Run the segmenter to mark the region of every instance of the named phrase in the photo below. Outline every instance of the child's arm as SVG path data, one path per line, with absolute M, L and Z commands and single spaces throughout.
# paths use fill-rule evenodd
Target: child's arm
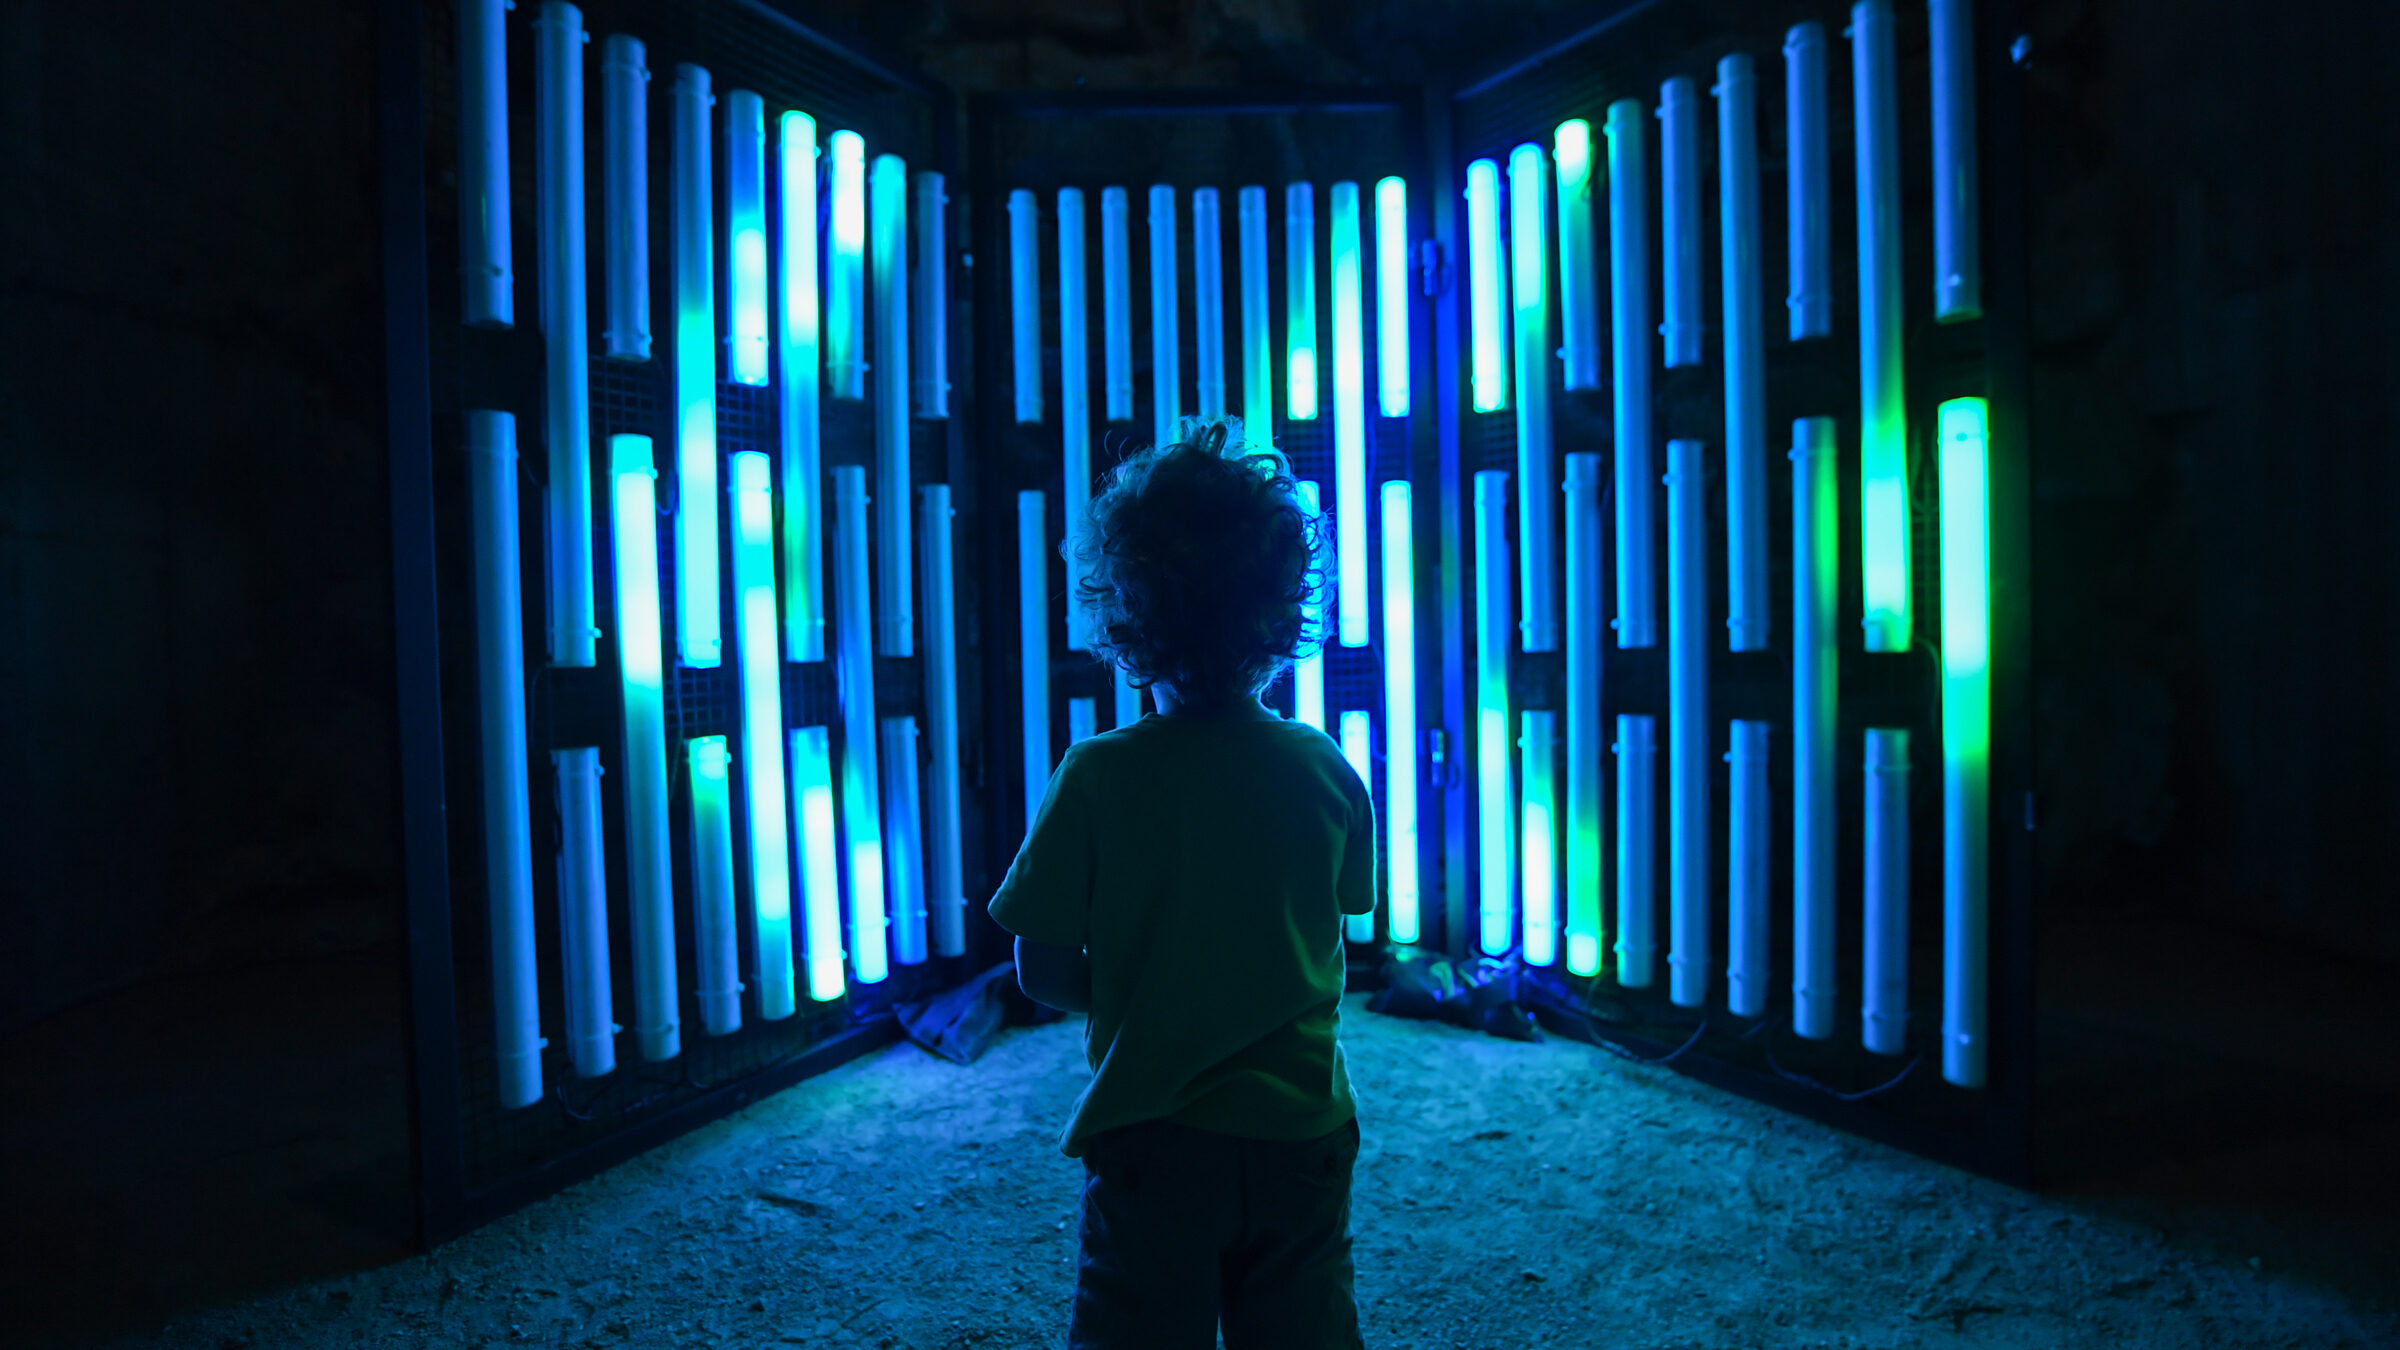
M 1065 1012 L 1090 1012 L 1091 1003 L 1091 970 L 1087 952 L 1083 948 L 1054 945 L 1019 936 L 1015 942 L 1018 983 L 1025 994 L 1038 1003 Z
M 1071 748 L 1055 773 L 1022 847 L 990 906 L 992 918 L 1015 937 L 1018 983 L 1026 995 L 1039 1003 L 1064 1011 L 1090 1011 L 1091 975 L 1086 949 L 1093 872 L 1094 832 L 1077 785 L 1079 748 Z

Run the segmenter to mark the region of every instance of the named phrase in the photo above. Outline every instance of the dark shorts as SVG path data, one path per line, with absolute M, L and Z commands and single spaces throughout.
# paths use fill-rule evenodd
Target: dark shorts
M 1297 1142 L 1252 1140 L 1153 1121 L 1104 1133 L 1086 1144 L 1079 1269 L 1069 1339 L 1070 1350 L 1215 1350 L 1220 1323 L 1226 1350 L 1350 1350 L 1361 1345 L 1353 1294 L 1348 1202 L 1360 1138 L 1355 1120 L 1319 1139 Z

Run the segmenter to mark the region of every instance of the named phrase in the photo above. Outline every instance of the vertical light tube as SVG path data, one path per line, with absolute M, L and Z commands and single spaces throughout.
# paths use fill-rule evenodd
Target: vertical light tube
M 811 1000 L 822 1003 L 839 998 L 846 990 L 837 867 L 837 848 L 829 731 L 824 725 L 793 728 L 788 735 L 793 783 L 793 811 L 798 837 L 804 911 L 804 954 Z
M 1701 441 L 1676 438 L 1668 442 L 1669 688 L 1671 999 L 1677 1006 L 1698 1007 L 1706 1003 L 1712 954 L 1711 913 L 1711 828 L 1707 662 L 1708 654 L 1705 473 Z
M 1181 417 L 1177 241 L 1174 187 L 1156 184 L 1149 189 L 1148 210 L 1151 314 L 1150 331 L 1152 348 L 1154 445 L 1164 447 L 1176 439 L 1175 427 Z
M 1732 722 L 1730 793 L 1729 975 L 1728 1006 L 1737 1016 L 1758 1017 L 1766 1012 L 1769 981 L 1769 847 L 1772 805 L 1768 787 L 1769 722 L 1737 719 Z
M 1049 665 L 1050 646 L 1047 575 L 1047 532 L 1044 494 L 1036 489 L 1018 493 L 1018 557 L 1020 617 L 1022 755 L 1025 825 L 1030 832 L 1047 789 L 1051 768 Z
M 1659 115 L 1662 125 L 1662 226 L 1665 243 L 1664 294 L 1664 365 L 1671 369 L 1702 363 L 1702 231 L 1699 156 L 1700 113 L 1696 88 L 1688 77 L 1676 76 L 1662 83 Z
M 1473 410 L 1479 412 L 1499 411 L 1507 406 L 1507 363 L 1503 351 L 1506 301 L 1500 261 L 1501 237 L 1499 172 L 1496 160 L 1484 158 L 1471 161 L 1467 170 L 1470 373 Z
M 844 856 L 848 865 L 852 973 L 859 983 L 874 984 L 887 976 L 886 929 L 886 863 L 879 817 L 881 803 L 873 681 L 874 653 L 868 644 L 869 566 L 867 471 L 856 465 L 833 469 L 836 699 L 843 732 L 839 797 Z
M 1833 1035 L 1835 1012 L 1835 766 L 1839 663 L 1834 624 L 1840 581 L 1839 500 L 1834 420 L 1811 416 L 1794 421 L 1792 498 L 1793 656 L 1793 1025 L 1797 1035 L 1820 1040 Z
M 539 289 L 545 352 L 545 418 L 548 465 L 546 509 L 549 657 L 555 667 L 593 667 L 597 639 L 593 577 L 587 348 L 582 48 L 585 38 L 579 9 L 560 0 L 545 0 L 534 26 L 537 37 L 537 192 Z
M 1383 684 L 1385 720 L 1386 797 L 1383 819 L 1387 844 L 1387 937 L 1396 944 L 1419 941 L 1420 886 L 1419 867 L 1415 605 L 1411 486 L 1405 479 L 1388 481 L 1381 486 L 1380 515 L 1383 606 Z
M 1980 272 L 1972 11 L 1971 0 L 1929 0 L 1934 178 L 1935 317 L 1938 322 L 1962 321 L 1980 317 Z
M 940 172 L 926 171 L 914 175 L 917 227 L 914 345 L 911 368 L 915 372 L 913 401 L 916 415 L 930 419 L 948 418 L 948 311 L 945 177 Z
M 1192 195 L 1197 406 L 1199 416 L 1209 418 L 1222 417 L 1227 409 L 1224 358 L 1222 254 L 1218 191 L 1212 187 L 1195 188 Z
M 1899 180 L 1893 26 L 1890 0 L 1861 0 L 1852 8 L 1859 256 L 1861 431 L 1860 461 L 1862 590 L 1866 651 L 1904 653 L 1912 644 L 1911 594 L 1900 250 Z
M 1269 335 L 1268 235 L 1266 191 L 1262 186 L 1249 186 L 1239 191 L 1239 234 L 1242 347 L 1242 390 L 1244 426 L 1253 443 L 1263 444 L 1272 439 L 1272 355 Z
M 1765 649 L 1770 631 L 1767 557 L 1765 471 L 1766 415 L 1761 302 L 1755 91 L 1752 63 L 1748 55 L 1732 54 L 1719 60 L 1717 82 L 1725 387 L 1729 647 L 1738 653 Z
M 1097 734 L 1097 703 L 1095 697 L 1079 696 L 1068 699 L 1068 740 L 1070 746 Z
M 1312 634 L 1312 641 L 1294 663 L 1294 720 L 1325 730 L 1323 648 L 1327 639 L 1322 622 L 1322 587 L 1313 601 L 1303 605 L 1304 624 Z M 1294 484 L 1301 503 L 1312 514 L 1320 512 L 1320 485 L 1315 481 L 1301 480 Z
M 679 63 L 673 93 L 670 218 L 675 319 L 673 389 L 676 411 L 676 499 L 675 513 L 677 654 L 686 667 L 714 668 L 722 661 L 715 381 L 716 373 L 713 249 L 712 161 L 709 143 L 710 76 L 700 67 Z
M 1339 715 L 1339 742 L 1344 756 L 1364 787 L 1372 794 L 1372 716 L 1364 710 L 1346 710 Z M 1374 913 L 1344 915 L 1344 938 L 1351 943 L 1371 943 L 1374 938 Z
M 1064 187 L 1058 191 L 1059 284 L 1060 312 L 1063 529 L 1071 537 L 1081 526 L 1088 504 L 1091 481 L 1087 278 L 1082 190 Z M 1073 650 L 1089 650 L 1083 607 L 1079 601 L 1082 566 L 1070 549 L 1066 558 L 1068 647 Z
M 509 174 L 504 10 L 509 0 L 463 0 L 458 7 L 460 243 L 463 321 L 474 326 L 513 327 L 513 277 L 511 267 L 511 202 Z
M 1655 937 L 1655 730 L 1652 716 L 1619 714 L 1614 749 L 1618 765 L 1616 979 L 1620 985 L 1631 988 L 1648 988 L 1654 977 Z
M 895 658 L 914 656 L 913 561 L 908 361 L 909 357 L 907 279 L 907 175 L 904 162 L 895 155 L 880 155 L 874 162 L 871 180 L 875 322 L 876 405 L 874 653 Z
M 1480 944 L 1484 955 L 1503 956 L 1511 946 L 1511 906 L 1516 888 L 1512 785 L 1510 781 L 1508 671 L 1511 579 L 1507 540 L 1508 475 L 1505 471 L 1487 470 L 1474 474 L 1476 613 L 1477 773 L 1479 850 Z
M 606 39 L 603 50 L 604 216 L 604 272 L 606 277 L 604 352 L 611 359 L 647 362 L 651 349 L 646 95 L 649 79 L 642 42 L 619 33 Z
M 635 1029 L 642 1059 L 653 1062 L 672 1058 L 680 1050 L 672 881 L 669 857 L 663 666 L 653 452 L 648 436 L 623 434 L 610 437 L 612 493 L 611 546 L 613 552 L 625 777 L 624 806 L 630 938 L 635 977 Z
M 1579 451 L 1565 456 L 1566 535 L 1565 542 L 1566 905 L 1565 926 L 1568 970 L 1576 976 L 1595 976 L 1601 967 L 1604 809 L 1602 711 L 1601 507 L 1605 472 L 1600 454 Z
M 1523 909 L 1523 951 L 1526 964 L 1547 967 L 1557 963 L 1559 921 L 1556 890 L 1558 871 L 1555 774 L 1556 712 L 1548 710 L 1525 710 L 1521 715 L 1521 830 Z
M 832 394 L 839 399 L 865 398 L 865 262 L 867 241 L 866 168 L 863 138 L 854 131 L 838 130 L 829 137 L 828 148 L 832 162 L 829 244 L 826 261 L 826 367 Z
M 731 455 L 733 589 L 738 600 L 736 633 L 747 826 L 760 1017 L 770 1022 L 790 1015 L 795 1009 L 790 922 L 791 885 L 777 615 L 770 468 L 766 454 L 753 451 Z
M 1015 419 L 1019 424 L 1038 424 L 1043 417 L 1041 306 L 1038 208 L 1033 191 L 1018 188 L 1009 193 L 1011 337 Z
M 731 380 L 742 385 L 764 387 L 769 381 L 768 267 L 765 216 L 764 104 L 758 93 L 736 89 L 727 95 L 724 127 L 727 175 L 726 192 L 728 257 L 727 310 L 729 323 L 727 367 Z
M 1378 387 L 1380 416 L 1406 417 L 1410 410 L 1410 342 L 1408 228 L 1405 182 L 1395 175 L 1379 179 L 1375 188 L 1375 215 L 1377 282 Z
M 1114 726 L 1121 727 L 1130 725 L 1142 716 L 1142 691 L 1134 685 L 1128 673 L 1119 667 L 1114 673 Z
M 466 414 L 474 565 L 474 602 L 487 919 L 491 968 L 498 1100 L 504 1108 L 520 1108 L 542 1098 L 539 1005 L 532 894 L 527 742 L 516 484 L 518 474 L 514 416 L 506 412 L 471 410 Z
M 687 767 L 691 777 L 692 834 L 694 855 L 693 906 L 696 980 L 695 996 L 704 1032 L 712 1037 L 730 1034 L 742 1026 L 734 893 L 729 750 L 725 735 L 710 735 L 686 741 Z
M 816 123 L 807 113 L 785 112 L 780 121 L 779 173 L 781 202 L 780 261 L 782 304 L 778 361 L 783 378 L 778 382 L 784 602 L 786 659 L 801 662 L 824 660 L 823 517 L 821 498 L 820 407 L 821 364 Z
M 1105 419 L 1111 422 L 1132 421 L 1134 391 L 1131 362 L 1130 254 L 1127 195 L 1123 187 L 1105 187 L 1101 197 Z
M 563 973 L 562 988 L 568 1027 L 569 1060 L 580 1078 L 601 1077 L 615 1068 L 613 1013 L 599 780 L 601 773 L 596 746 L 553 750 L 561 834 L 558 889 Z
M 1592 148 L 1589 122 L 1577 117 L 1560 123 L 1554 137 L 1558 200 L 1559 283 L 1563 324 L 1564 387 L 1570 391 L 1601 388 L 1601 351 L 1596 281 L 1597 257 L 1593 238 L 1592 197 Z
M 1982 1087 L 1986 1073 L 1987 929 L 1989 829 L 1990 625 L 1988 420 L 1985 399 L 1962 398 L 1945 401 L 1939 409 L 1943 685 L 1944 955 L 1943 1076 L 1964 1087 Z
M 948 484 L 929 484 L 921 490 L 920 546 L 922 551 L 923 610 L 926 626 L 922 671 L 929 773 L 927 806 L 926 899 L 933 930 L 933 948 L 936 955 L 955 956 L 964 954 L 963 845 L 961 823 L 960 749 L 952 505 Z
M 1526 142 L 1510 155 L 1511 287 L 1516 387 L 1518 522 L 1521 605 L 1520 639 L 1525 652 L 1549 652 L 1558 648 L 1555 523 L 1558 491 L 1553 449 L 1547 364 L 1553 357 L 1548 303 L 1546 165 L 1540 146 Z
M 1905 1049 L 1908 985 L 1909 830 L 1908 825 L 1908 730 L 1869 727 L 1865 734 L 1865 804 L 1863 1013 L 1862 1044 L 1876 1054 L 1899 1054 Z M 1949 1037 L 1945 1036 L 1945 1078 L 1948 1074 Z
M 1316 298 L 1314 239 L 1313 188 L 1309 182 L 1290 183 L 1286 189 L 1287 281 L 1287 416 L 1294 421 L 1314 420 L 1318 414 Z
M 1364 366 L 1362 235 L 1358 188 L 1356 182 L 1337 182 L 1331 188 L 1330 209 L 1337 571 L 1338 593 L 1336 608 L 1341 646 L 1362 647 L 1369 641 L 1370 617 Z
M 1620 649 L 1648 648 L 1656 642 L 1656 578 L 1654 552 L 1649 347 L 1649 276 L 1646 153 L 1640 103 L 1628 98 L 1610 104 L 1605 130 L 1609 145 L 1609 174 L 1617 587 L 1616 640 Z
M 889 961 L 901 965 L 920 965 L 927 959 L 927 916 L 922 833 L 922 802 L 919 789 L 917 720 L 912 716 L 895 716 L 880 720 L 884 828 L 887 834 L 881 854 L 890 897 Z M 853 954 L 866 953 L 861 965 L 876 965 L 876 977 L 861 969 L 860 980 L 869 984 L 880 975 L 881 932 L 861 931 L 853 937 Z
M 1821 24 L 1811 20 L 1788 29 L 1783 46 L 1786 69 L 1788 269 L 1789 336 L 1793 342 L 1830 335 L 1832 304 L 1826 104 L 1826 42 Z

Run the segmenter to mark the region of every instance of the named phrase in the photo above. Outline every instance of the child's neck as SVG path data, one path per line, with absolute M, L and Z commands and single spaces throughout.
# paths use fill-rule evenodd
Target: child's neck
M 1205 702 L 1187 699 L 1169 686 L 1153 685 L 1150 691 L 1161 715 L 1197 719 L 1247 715 L 1262 710 L 1256 695 L 1246 691 L 1225 693 Z

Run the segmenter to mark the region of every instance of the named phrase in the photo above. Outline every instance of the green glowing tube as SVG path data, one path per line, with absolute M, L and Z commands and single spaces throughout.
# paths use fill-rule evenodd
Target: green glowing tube
M 1377 309 L 1379 413 L 1386 417 L 1404 417 L 1410 412 L 1410 319 L 1408 305 L 1408 226 L 1405 184 L 1400 177 L 1388 176 L 1378 181 L 1375 190 L 1375 225 L 1377 244 Z
M 769 382 L 768 283 L 765 201 L 764 105 L 758 94 L 737 89 L 727 95 L 725 124 L 728 231 L 728 368 L 733 382 L 762 387 Z
M 1317 418 L 1317 353 L 1313 194 L 1312 184 L 1301 182 L 1286 186 L 1288 415 L 1291 420 L 1304 421 Z
M 876 157 L 871 174 L 871 212 L 876 382 L 875 418 L 874 651 L 883 657 L 914 656 L 914 606 L 911 494 L 910 398 L 907 281 L 907 172 L 902 159 L 889 154 Z
M 1369 641 L 1369 600 L 1362 275 L 1360 202 L 1356 182 L 1336 182 L 1331 189 L 1331 265 L 1333 344 L 1337 574 L 1338 590 L 1336 608 L 1341 646 L 1362 647 Z
M 1326 729 L 1324 694 L 1322 607 L 1320 589 L 1317 601 L 1304 605 L 1304 623 L 1310 634 L 1310 642 L 1294 664 L 1294 719 L 1322 730 Z M 1314 481 L 1301 480 L 1295 486 L 1304 507 L 1312 513 L 1320 511 L 1320 485 Z
M 1387 937 L 1395 943 L 1413 943 L 1419 940 L 1419 863 L 1415 609 L 1411 485 L 1403 479 L 1381 484 L 1381 516 L 1386 792 L 1383 820 L 1387 845 Z
M 836 703 L 842 728 L 839 802 L 850 905 L 851 971 L 859 983 L 877 983 L 886 976 L 886 862 L 880 818 L 881 796 L 873 680 L 874 654 L 868 643 L 869 554 L 866 470 L 858 466 L 839 466 L 833 472 Z
M 1510 155 L 1511 287 L 1517 409 L 1518 554 L 1520 563 L 1521 643 L 1526 652 L 1548 652 L 1558 648 L 1555 531 L 1558 492 L 1551 429 L 1547 364 L 1552 356 L 1548 302 L 1546 168 L 1542 148 L 1529 142 L 1515 148 Z
M 1268 235 L 1266 193 L 1264 187 L 1250 186 L 1239 191 L 1240 298 L 1242 334 L 1242 413 L 1247 436 L 1262 444 L 1272 439 L 1272 356 L 1269 332 Z
M 1906 411 L 1904 381 L 1898 145 L 1893 20 L 1889 0 L 1861 0 L 1852 10 L 1860 315 L 1861 444 L 1860 449 L 1861 516 L 1860 529 L 1865 650 L 1872 652 L 1906 653 L 1912 642 Z
M 1346 760 L 1372 794 L 1371 740 L 1372 736 L 1371 717 L 1367 711 L 1347 710 L 1340 714 L 1340 745 Z M 1374 937 L 1374 914 L 1344 915 L 1345 939 L 1353 943 L 1370 943 Z
M 1565 456 L 1566 530 L 1565 534 L 1566 872 L 1566 954 L 1569 973 L 1588 977 L 1599 973 L 1602 957 L 1604 791 L 1602 710 L 1602 503 L 1606 473 L 1599 453 L 1579 452 Z
M 653 454 L 649 436 L 621 434 L 610 437 L 612 490 L 611 541 L 615 567 L 616 625 L 623 727 L 626 887 L 635 982 L 635 1030 L 642 1059 L 656 1063 L 680 1053 L 672 882 L 669 859 L 663 666 Z
M 717 431 L 715 404 L 716 354 L 713 248 L 712 161 L 709 144 L 709 74 L 704 69 L 679 64 L 674 88 L 671 175 L 671 226 L 674 327 L 673 395 L 676 409 L 676 468 L 675 547 L 677 650 L 681 665 L 712 669 L 722 662 Z
M 1559 276 L 1563 330 L 1564 385 L 1569 391 L 1601 388 L 1601 347 L 1596 279 L 1598 261 L 1594 243 L 1592 205 L 1592 142 L 1588 120 L 1577 118 L 1560 123 L 1553 136 L 1558 200 Z
M 1988 410 L 1984 398 L 1968 397 L 1945 401 L 1938 410 L 1943 674 L 1944 942 L 1943 1077 L 1966 1088 L 1983 1086 L 1986 1076 L 1987 927 L 1989 830 L 1990 644 L 1991 611 Z
M 1476 723 L 1480 920 L 1480 946 L 1485 955 L 1504 956 L 1511 947 L 1515 849 L 1509 755 L 1510 567 L 1507 542 L 1508 476 L 1505 471 L 1489 470 L 1474 474 L 1475 623 L 1477 715 Z
M 826 271 L 826 359 L 832 396 L 842 399 L 864 399 L 866 356 L 865 346 L 866 164 L 863 139 L 856 131 L 838 130 L 830 136 L 828 146 L 832 163 L 830 237 Z
M 693 914 L 696 978 L 695 998 L 705 1034 L 718 1037 L 739 1030 L 742 1024 L 735 908 L 730 789 L 730 758 L 726 736 L 712 735 L 686 740 L 693 848 Z
M 846 989 L 837 868 L 836 816 L 833 796 L 829 728 L 822 726 L 794 728 L 789 734 L 795 828 L 798 834 L 804 913 L 804 951 L 811 1000 L 825 1002 L 840 998 Z
M 750 873 L 761 1019 L 771 1021 L 791 1015 L 795 1007 L 790 925 L 791 887 L 773 534 L 769 457 L 757 451 L 731 455 L 733 589 L 737 598 L 736 636 Z
M 778 358 L 783 377 L 778 384 L 785 656 L 788 660 L 804 662 L 824 660 L 820 422 L 821 371 L 817 209 L 818 193 L 816 123 L 807 113 L 785 112 L 780 121 L 779 174 L 782 203 L 780 241 L 781 305 Z
M 1503 352 L 1505 303 L 1500 261 L 1500 187 L 1497 161 L 1487 158 L 1471 161 L 1467 177 L 1472 409 L 1478 412 L 1499 411 L 1507 405 L 1507 375 Z
M 1558 957 L 1557 848 L 1555 774 L 1556 712 L 1547 710 L 1525 710 L 1521 715 L 1521 830 L 1524 961 L 1533 966 L 1554 966 Z

